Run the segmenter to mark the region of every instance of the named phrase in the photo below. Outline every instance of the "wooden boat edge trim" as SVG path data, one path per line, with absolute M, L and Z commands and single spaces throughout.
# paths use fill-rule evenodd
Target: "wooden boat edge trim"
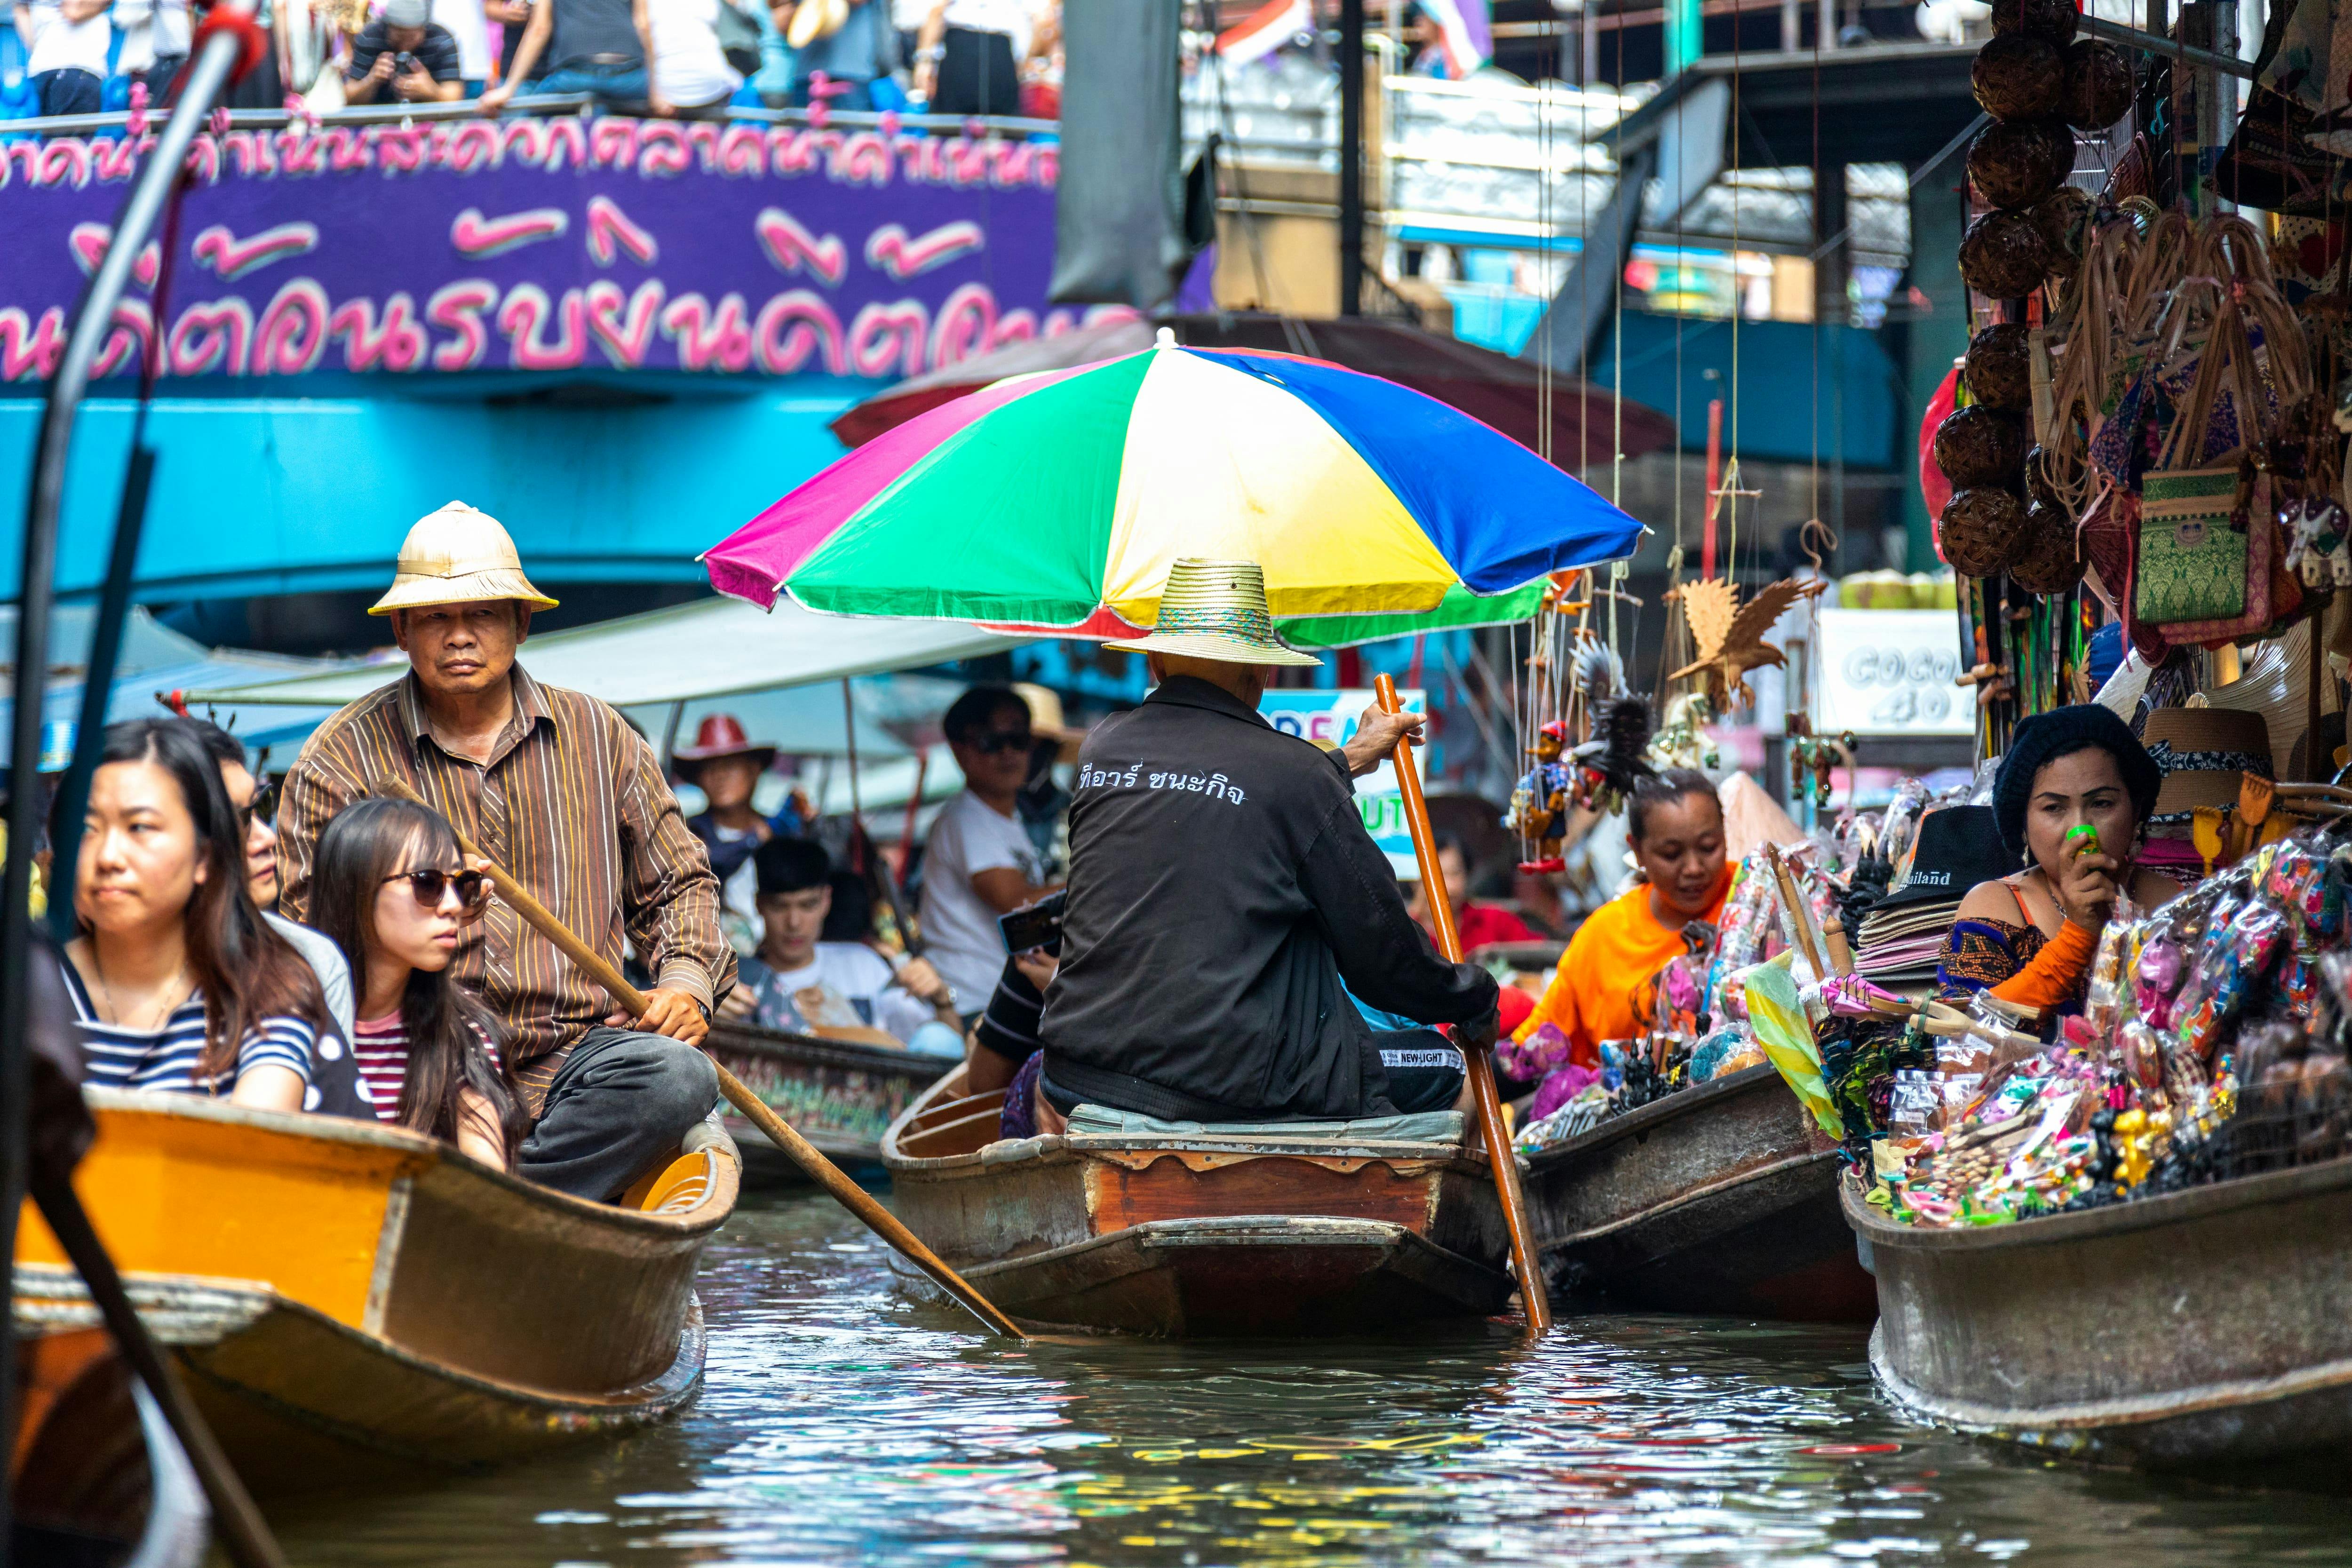
M 1539 1151 L 1521 1161 L 1538 1177 L 1555 1166 L 1616 1142 L 1694 1113 L 1712 1104 L 1762 1087 L 1768 1079 L 1780 1081 L 1778 1070 L 1767 1063 L 1664 1097 L 1621 1116 L 1610 1118 L 1578 1137 Z
M 931 1070 L 946 1063 L 947 1058 L 917 1055 L 912 1052 L 779 1031 L 748 1029 L 737 1025 L 714 1022 L 705 1047 L 714 1054 L 726 1050 L 747 1056 L 799 1062 L 813 1061 L 826 1065 L 881 1072 L 899 1072 L 929 1081 Z
M 2140 1399 L 2119 1399 L 2008 1410 L 1929 1394 L 1906 1381 L 1893 1369 L 1883 1349 L 1883 1322 L 1871 1332 L 1869 1358 L 1873 1372 L 1892 1401 L 1937 1423 L 1972 1431 L 2001 1435 L 2039 1431 L 2073 1433 L 2156 1423 L 2169 1419 L 2270 1402 L 2352 1385 L 2352 1359 L 2340 1359 L 2268 1378 L 2212 1383 Z
M 383 1321 L 397 1267 L 415 1184 L 415 1176 L 404 1173 L 394 1178 L 388 1192 L 384 1214 L 379 1232 L 368 1290 L 362 1307 L 361 1329 L 367 1333 L 381 1335 Z
M 1599 1240 L 1643 1223 L 1652 1221 L 1691 1205 L 1765 1178 L 1839 1158 L 1836 1150 L 1828 1150 L 1782 1157 L 1702 1184 L 1606 1225 L 1568 1235 L 1544 1244 L 1542 1250 L 1550 1252 Z
M 1146 1221 L 1055 1247 L 963 1266 L 959 1268 L 969 1279 L 988 1278 L 1079 1257 L 1090 1251 L 1133 1244 L 1147 1249 L 1156 1247 L 1297 1245 L 1301 1238 L 1297 1233 L 1311 1229 L 1325 1238 L 1313 1244 L 1334 1247 L 1393 1248 L 1402 1246 L 1415 1246 L 1500 1276 L 1501 1272 L 1433 1242 L 1396 1222 L 1345 1216 L 1265 1215 L 1200 1216 Z M 1280 1229 L 1293 1233 L 1287 1237 L 1273 1234 Z
M 2352 1186 L 2352 1154 L 2334 1160 L 2231 1180 L 2092 1209 L 1981 1226 L 1934 1227 L 1906 1225 L 1885 1216 L 1864 1202 L 1850 1174 L 1839 1182 L 1840 1206 L 1850 1226 L 1867 1237 L 1874 1249 L 1931 1254 L 2052 1246 L 2229 1214 Z

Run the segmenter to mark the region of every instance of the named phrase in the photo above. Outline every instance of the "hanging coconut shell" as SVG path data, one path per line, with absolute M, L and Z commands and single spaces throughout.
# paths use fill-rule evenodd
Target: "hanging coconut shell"
M 1969 342 L 1960 374 L 1974 401 L 1990 408 L 2021 413 L 2031 408 L 2030 330 L 2024 323 L 2006 322 L 1986 327 Z
M 2028 442 L 2023 422 L 2016 416 L 1979 405 L 1957 410 L 1937 426 L 1931 449 L 1937 466 L 1956 489 L 1989 486 L 2013 486 L 2020 482 Z
M 1997 120 L 2035 120 L 2060 112 L 2065 84 L 2064 58 L 2057 47 L 2046 40 L 2017 33 L 1996 35 L 1980 48 L 1974 60 L 1971 74 L 1974 93 L 1981 107 Z
M 2099 39 L 2084 38 L 2073 43 L 2063 53 L 2063 113 L 2069 124 L 2087 132 L 2103 132 L 2113 126 L 2132 106 L 2136 89 L 2129 58 L 2118 46 Z
M 2070 171 L 2073 149 L 2072 134 L 2060 126 L 2057 132 L 2065 138 L 2063 163 L 2055 154 L 2055 142 L 2047 121 L 1996 121 L 1974 140 L 1968 156 L 1968 172 L 1972 185 L 1984 200 L 1996 207 L 2017 208 L 2033 205 L 2055 189 Z
M 2079 273 L 2096 205 L 2095 197 L 2080 187 L 2063 184 L 2028 210 L 2043 239 L 2051 275 L 2070 279 Z
M 1960 574 L 1979 578 L 1994 576 L 2005 570 L 2024 549 L 2026 509 L 2015 495 L 2001 488 L 1983 487 L 1956 490 L 1945 507 L 1938 526 L 1938 542 L 1946 561 Z
M 2026 211 L 1997 211 L 1980 216 L 1969 226 L 1958 249 L 1958 265 L 1962 278 L 1969 288 L 1995 300 L 2021 299 L 2038 288 L 2050 272 L 2048 247 L 2039 227 Z
M 2080 18 L 2074 0 L 1993 0 L 1990 21 L 1995 34 L 2019 33 L 2063 47 L 2075 38 Z
M 2007 569 L 2012 582 L 2028 592 L 2045 596 L 2065 593 L 2081 581 L 2084 570 L 2073 519 L 2063 507 L 2036 501 L 2028 508 L 2024 523 L 2025 547 Z

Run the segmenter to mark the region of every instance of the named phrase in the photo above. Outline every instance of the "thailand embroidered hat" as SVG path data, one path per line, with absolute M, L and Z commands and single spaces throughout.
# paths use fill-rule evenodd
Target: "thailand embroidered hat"
M 1921 904 L 1945 904 L 1954 909 L 1980 882 L 1999 879 L 2015 868 L 2014 858 L 2003 854 L 1992 807 L 1954 805 L 1931 811 L 1922 819 L 1907 879 L 1870 909 L 1868 919 L 1876 919 Z
M 394 580 L 387 593 L 369 609 L 370 615 L 386 615 L 396 609 L 466 602 L 518 600 L 540 608 L 554 608 L 558 602 L 537 590 L 524 574 L 512 538 L 496 520 L 461 501 L 453 501 L 417 521 L 400 546 Z
M 1214 661 L 1255 665 L 1319 666 L 1321 659 L 1288 647 L 1276 636 L 1268 605 L 1262 569 L 1254 562 L 1181 558 L 1172 563 L 1160 595 L 1159 616 L 1153 631 L 1139 639 L 1106 643 L 1107 647 L 1176 654 Z

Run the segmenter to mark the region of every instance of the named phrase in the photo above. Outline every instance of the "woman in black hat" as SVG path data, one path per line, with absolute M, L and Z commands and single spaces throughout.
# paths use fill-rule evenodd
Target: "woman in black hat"
M 1997 774 L 1992 803 L 2002 844 L 2026 868 L 1976 886 L 1964 900 L 1939 963 L 1938 981 L 1947 1000 L 1960 999 L 1990 986 L 1997 998 L 2041 1010 L 2079 1003 L 2099 935 L 2124 888 L 2142 909 L 2158 908 L 2180 891 L 2171 880 L 2133 865 L 2142 827 L 2153 809 L 2161 781 L 2160 769 L 2121 719 L 2104 706 L 2083 703 L 2032 716 L 2020 724 Z

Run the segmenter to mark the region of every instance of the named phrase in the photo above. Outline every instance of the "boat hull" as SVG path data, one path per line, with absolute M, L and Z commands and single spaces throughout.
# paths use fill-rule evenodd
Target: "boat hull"
M 96 1328 L 52 1330 L 30 1323 L 18 1343 L 18 1429 L 11 1449 L 12 1542 L 25 1563 L 119 1563 L 127 1568 L 196 1568 L 210 1548 L 209 1511 L 194 1471 L 154 1401 L 135 1382 L 105 1331 Z
M 878 1047 L 718 1023 L 706 1038 L 709 1053 L 829 1159 L 845 1165 L 872 1164 L 879 1161 L 881 1138 L 895 1120 L 941 1071 L 940 1059 Z M 804 1184 L 806 1176 L 749 1122 L 725 1107 L 722 1122 L 740 1147 L 745 1184 L 762 1187 Z
M 1564 1295 L 1595 1293 L 1650 1310 L 1797 1321 L 1867 1321 L 1877 1312 L 1875 1289 L 1837 1207 L 1838 1152 L 1770 1067 L 1759 1067 L 1656 1100 L 1532 1157 L 1526 1184 L 1530 1220 L 1548 1279 Z
M 1378 1333 L 1437 1318 L 1490 1314 L 1504 1309 L 1512 1289 L 1501 1213 L 1482 1160 L 1457 1144 L 1364 1142 L 1344 1145 L 1276 1137 L 1092 1135 L 993 1142 L 988 1110 L 961 1111 L 944 1079 L 895 1126 L 885 1152 L 897 1210 L 913 1230 L 1009 1315 L 1037 1325 L 1162 1336 L 1338 1336 Z
M 530 1185 L 396 1128 L 247 1110 L 193 1097 L 90 1093 L 100 1133 L 75 1182 L 152 1332 L 173 1350 L 247 1485 L 263 1493 L 477 1468 L 666 1418 L 693 1396 L 700 1377 L 704 1335 L 691 1282 L 704 1243 L 734 1205 L 734 1155 L 719 1137 L 680 1157 L 635 1208 L 583 1202 Z M 96 1321 L 89 1297 L 29 1207 L 19 1237 L 16 1310 L 62 1331 Z
M 2100 1461 L 2159 1468 L 2261 1466 L 2273 1474 L 2304 1463 L 2340 1477 L 2352 1435 L 2352 1158 L 2092 1210 L 1996 1226 L 1945 1230 L 1896 1225 L 1865 1205 L 1854 1183 L 1843 1184 L 1844 1215 L 1871 1248 L 1882 1308 L 1871 1363 L 1887 1394 L 1913 1414 L 1937 1423 Z

